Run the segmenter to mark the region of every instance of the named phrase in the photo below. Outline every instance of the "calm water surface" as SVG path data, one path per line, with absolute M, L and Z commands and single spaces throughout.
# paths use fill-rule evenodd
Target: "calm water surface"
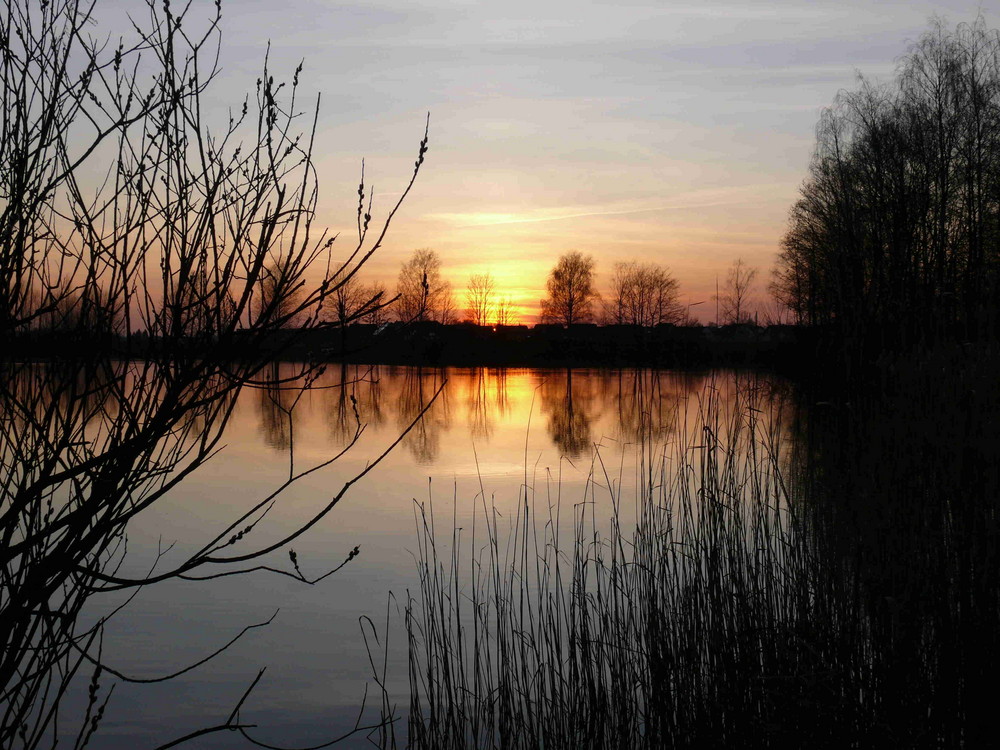
M 316 744 L 352 727 L 372 672 L 360 623 L 368 616 L 378 629 L 378 644 L 369 636 L 378 660 L 388 634 L 388 689 L 402 710 L 407 705 L 406 650 L 399 613 L 416 582 L 414 528 L 417 503 L 432 504 L 440 533 L 449 537 L 454 524 L 471 530 L 474 510 L 486 500 L 508 515 L 525 486 L 533 503 L 581 502 L 588 476 L 627 492 L 635 483 L 638 444 L 668 446 L 675 441 L 698 442 L 686 428 L 707 387 L 727 393 L 741 377 L 778 392 L 785 387 L 780 381 L 730 372 L 692 373 L 637 371 L 363 368 L 334 366 L 309 389 L 247 390 L 242 394 L 226 434 L 225 449 L 129 530 L 129 571 L 141 574 L 169 547 L 161 566 L 200 546 L 289 477 L 349 450 L 331 465 L 302 478 L 285 491 L 252 535 L 257 545 L 277 539 L 305 522 L 349 481 L 404 435 L 382 462 L 353 486 L 333 512 L 293 544 L 303 573 L 312 578 L 341 563 L 356 545 L 361 554 L 335 575 L 312 587 L 264 571 L 210 582 L 170 582 L 143 590 L 106 628 L 105 661 L 132 677 L 147 678 L 170 673 L 218 649 L 246 626 L 275 618 L 268 627 L 252 630 L 213 662 L 164 684 L 119 686 L 92 746 L 102 748 L 152 746 L 192 730 L 222 722 L 261 668 L 268 670 L 243 709 L 242 720 L 260 725 L 259 739 L 283 746 Z M 217 735 L 193 747 L 242 747 L 239 737 Z M 291 570 L 287 550 L 266 560 L 270 566 Z M 108 598 L 91 607 L 91 617 L 118 603 Z M 373 712 L 379 697 L 368 697 Z

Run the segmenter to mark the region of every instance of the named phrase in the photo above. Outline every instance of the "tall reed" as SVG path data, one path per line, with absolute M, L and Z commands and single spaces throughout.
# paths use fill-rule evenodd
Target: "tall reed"
M 411 692 L 407 743 L 414 748 L 510 748 L 959 746 L 984 738 L 985 702 L 970 686 L 998 656 L 997 559 L 995 552 L 995 472 L 986 464 L 976 480 L 962 484 L 948 456 L 921 453 L 922 469 L 871 441 L 893 435 L 872 426 L 897 420 L 898 449 L 909 455 L 913 440 L 932 439 L 933 427 L 915 410 L 864 413 L 863 400 L 822 403 L 808 415 L 778 402 L 764 380 L 742 377 L 731 394 L 721 381 L 687 404 L 681 439 L 657 450 L 649 443 L 638 445 L 636 491 L 624 492 L 598 451 L 584 497 L 570 507 L 559 499 L 559 483 L 523 487 L 514 518 L 506 518 L 485 498 L 472 528 L 439 535 L 431 508 L 418 507 L 420 586 L 406 608 Z M 988 415 L 995 401 L 987 394 L 979 414 Z M 965 502 L 964 522 L 953 500 Z M 981 494 L 962 498 L 976 483 Z

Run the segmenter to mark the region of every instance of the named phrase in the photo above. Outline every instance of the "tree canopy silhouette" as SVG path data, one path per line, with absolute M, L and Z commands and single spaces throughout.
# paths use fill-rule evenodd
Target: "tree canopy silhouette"
M 416 321 L 434 321 L 446 324 L 451 321 L 454 305 L 450 285 L 441 275 L 441 262 L 437 252 L 429 248 L 422 248 L 414 251 L 410 258 L 402 265 L 398 278 L 396 310 L 398 319 L 405 322 Z
M 474 324 L 482 326 L 492 324 L 497 317 L 496 312 L 497 305 L 495 284 L 491 273 L 473 274 L 469 280 L 466 296 L 468 317 Z
M 548 297 L 542 301 L 542 319 L 546 322 L 568 325 L 593 321 L 593 306 L 598 298 L 594 285 L 594 262 L 592 258 L 577 251 L 571 251 L 561 256 L 547 278 Z
M 974 336 L 996 330 L 1000 251 L 1000 37 L 980 20 L 950 30 L 938 19 L 900 61 L 894 81 L 881 86 L 863 79 L 858 90 L 841 94 L 819 122 L 816 151 L 801 196 L 792 209 L 772 287 L 778 297 L 805 324 L 833 324 L 850 335 L 883 330 L 891 337 L 911 339 L 940 334 Z
M 611 296 L 605 305 L 604 316 L 609 323 L 635 325 L 649 327 L 665 323 L 677 323 L 683 318 L 684 309 L 678 300 L 678 283 L 666 268 L 654 263 L 638 263 L 633 261 L 615 264 L 611 285 Z
M 740 258 L 733 262 L 728 271 L 723 289 L 718 295 L 721 317 L 720 322 L 727 324 L 741 324 L 753 322 L 754 318 L 752 311 L 753 305 L 751 294 L 753 284 L 758 272 L 756 268 L 749 266 Z

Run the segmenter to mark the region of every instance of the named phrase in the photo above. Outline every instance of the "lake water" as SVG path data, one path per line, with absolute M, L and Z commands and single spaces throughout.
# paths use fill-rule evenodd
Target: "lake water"
M 447 539 L 455 526 L 470 529 L 485 500 L 511 519 L 523 487 L 534 504 L 606 502 L 601 492 L 583 497 L 589 476 L 597 488 L 612 486 L 626 498 L 643 460 L 636 448 L 698 442 L 689 418 L 709 389 L 726 397 L 740 378 L 774 394 L 787 386 L 775 378 L 726 372 L 697 373 L 589 370 L 364 368 L 332 366 L 309 389 L 243 390 L 225 434 L 223 450 L 129 528 L 126 572 L 142 573 L 166 547 L 160 570 L 206 543 L 233 520 L 293 475 L 323 463 L 349 447 L 337 461 L 292 483 L 243 544 L 264 545 L 303 525 L 351 480 L 399 440 L 378 465 L 352 486 L 332 512 L 291 544 L 303 573 L 311 579 L 340 564 L 356 546 L 361 553 L 337 573 L 313 587 L 264 571 L 206 582 L 172 581 L 144 589 L 107 624 L 103 648 L 105 662 L 131 677 L 146 678 L 172 673 L 221 647 L 245 627 L 275 617 L 268 627 L 253 630 L 208 664 L 165 683 L 117 686 L 92 748 L 150 747 L 225 719 L 262 667 L 267 671 L 243 707 L 241 720 L 259 725 L 255 737 L 283 747 L 317 744 L 352 728 L 368 686 L 370 721 L 379 707 L 361 623 L 374 623 L 378 642 L 367 627 L 376 665 L 388 636 L 387 689 L 404 716 L 407 700 L 406 645 L 399 612 L 416 584 L 414 553 L 417 503 L 432 504 L 439 534 Z M 240 737 L 226 733 L 201 740 L 192 747 L 242 747 Z M 109 595 L 91 601 L 86 615 L 92 619 L 120 602 Z M 287 548 L 265 559 L 267 565 L 291 571 Z M 65 721 L 72 727 L 78 702 L 67 703 Z M 293 376 L 292 365 L 281 365 L 276 374 Z M 352 744 L 367 745 L 361 735 Z

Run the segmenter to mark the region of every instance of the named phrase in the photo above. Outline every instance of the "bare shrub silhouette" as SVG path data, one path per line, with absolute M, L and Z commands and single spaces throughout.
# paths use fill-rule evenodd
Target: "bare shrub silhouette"
M 327 326 L 320 312 L 350 278 L 342 269 L 357 269 L 380 247 L 423 162 L 427 146 L 426 130 L 409 182 L 380 224 L 373 224 L 367 186 L 359 185 L 357 239 L 336 255 L 333 236 L 314 225 L 318 188 L 313 156 L 317 114 L 303 121 L 298 66 L 290 82 L 278 82 L 265 63 L 254 92 L 239 102 L 220 131 L 208 128 L 207 92 L 218 71 L 221 10 L 219 3 L 199 25 L 195 6 L 146 1 L 146 18 L 134 21 L 135 41 L 111 47 L 92 38 L 94 4 L 75 0 L 13 0 L 0 18 L 0 330 L 0 666 L 0 746 L 32 748 L 60 741 L 56 725 L 60 702 L 73 679 L 90 670 L 92 690 L 76 745 L 87 744 L 105 709 L 104 679 L 124 677 L 100 659 L 102 624 L 77 628 L 77 617 L 86 601 L 99 592 L 135 590 L 171 579 L 201 579 L 263 569 L 307 583 L 293 554 L 287 571 L 263 566 L 261 557 L 287 546 L 331 511 L 359 477 L 346 481 L 317 513 L 274 541 L 257 541 L 254 532 L 286 487 L 337 458 L 300 468 L 290 450 L 287 479 L 194 551 L 138 577 L 121 574 L 128 526 L 216 453 L 239 392 L 249 386 L 274 394 L 291 383 L 312 384 L 320 369 L 304 364 L 290 375 L 267 367 L 301 333 Z M 239 716 L 240 700 L 231 716 L 192 735 L 248 728 Z M 363 426 L 358 423 L 344 450 L 354 445 Z

